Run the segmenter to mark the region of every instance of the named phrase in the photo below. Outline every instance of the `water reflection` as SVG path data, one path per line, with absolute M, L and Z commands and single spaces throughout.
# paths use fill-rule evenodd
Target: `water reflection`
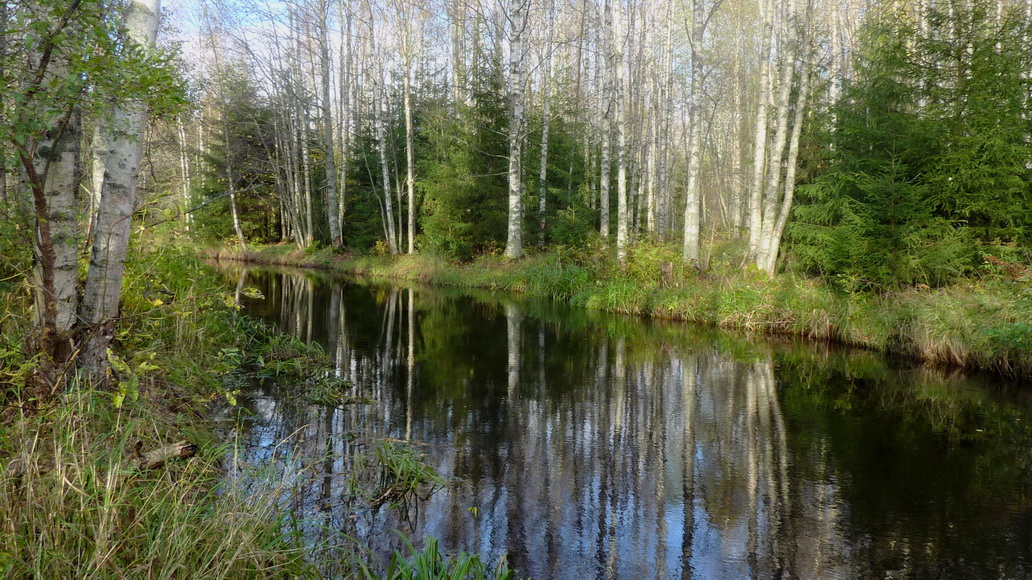
M 1022 422 L 1029 406 L 961 381 L 914 381 L 910 370 L 893 370 L 873 357 L 777 348 L 673 325 L 644 322 L 489 295 L 474 297 L 427 289 L 347 284 L 327 278 L 251 271 L 247 283 L 262 289 L 264 300 L 242 298 L 249 312 L 271 319 L 296 336 L 322 343 L 333 357 L 338 375 L 354 381 L 356 393 L 379 403 L 332 409 L 303 402 L 295 385 L 265 384 L 248 399 L 257 419 L 245 431 L 252 463 L 286 455 L 280 442 L 288 438 L 301 457 L 319 458 L 293 507 L 307 516 L 310 535 L 343 530 L 384 554 L 403 547 L 393 529 L 436 535 L 448 549 L 476 551 L 493 560 L 505 555 L 522 576 L 541 578 L 798 578 L 1027 576 L 1030 566 L 1029 438 Z M 394 511 L 356 506 L 348 478 L 353 462 L 376 441 L 388 438 L 418 441 L 432 466 L 458 480 L 427 500 L 407 522 Z

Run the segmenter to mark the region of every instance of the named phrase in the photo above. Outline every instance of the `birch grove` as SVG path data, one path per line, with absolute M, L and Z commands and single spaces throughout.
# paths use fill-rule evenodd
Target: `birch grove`
M 680 255 L 684 264 L 705 272 L 717 258 L 724 267 L 749 266 L 770 275 L 800 254 L 788 245 L 802 205 L 815 203 L 806 190 L 842 142 L 832 139 L 862 68 L 867 33 L 881 18 L 913 23 L 913 33 L 941 43 L 981 27 L 1021 26 L 1032 7 L 1027 0 L 916 0 L 882 5 L 856 0 L 503 0 L 360 0 L 217 0 L 180 4 L 169 14 L 178 73 L 188 84 L 185 107 L 169 122 L 152 122 L 138 97 L 87 104 L 94 70 L 65 72 L 84 63 L 66 57 L 63 30 L 88 37 L 80 22 L 123 22 L 106 4 L 84 1 L 67 5 L 48 1 L 34 12 L 17 3 L 3 3 L 0 16 L 12 31 L 0 45 L 0 64 L 12 96 L 5 97 L 3 215 L 33 217 L 35 300 L 42 348 L 59 363 L 85 344 L 100 369 L 107 326 L 117 312 L 118 272 L 137 210 L 172 216 L 180 233 L 211 244 L 290 243 L 303 250 L 327 246 L 339 252 L 430 253 L 462 261 L 493 253 L 513 260 L 539 252 L 590 248 L 629 268 L 638 254 L 654 247 Z M 920 115 L 934 110 L 944 93 L 964 89 L 964 78 L 929 65 L 926 78 L 907 87 L 922 97 L 913 107 Z M 34 106 L 42 86 L 69 98 L 50 107 L 14 107 L 14 96 Z M 978 46 L 968 37 L 963 51 L 940 55 L 971 67 Z M 143 178 L 156 180 L 141 204 L 134 189 L 140 163 L 148 164 Z M 90 247 L 87 282 L 78 282 L 80 250 Z M 142 162 L 129 144 L 139 142 L 153 156 Z M 1009 47 L 997 40 L 996 56 L 1010 58 Z M 154 44 L 150 32 L 137 36 L 139 45 Z M 140 1 L 111 4 L 136 9 Z
M 227 31 L 224 51 L 254 73 L 260 101 L 253 105 L 279 119 L 269 165 L 279 167 L 274 178 L 281 237 L 305 246 L 315 241 L 358 249 L 378 239 L 388 254 L 417 252 L 422 247 L 460 256 L 497 247 L 513 260 L 522 255 L 529 234 L 541 250 L 557 244 L 585 243 L 583 224 L 591 223 L 622 264 L 633 247 L 643 242 L 680 243 L 683 260 L 702 268 L 708 263 L 708 240 L 747 237 L 748 258 L 766 272 L 776 268 L 780 223 L 791 214 L 790 157 L 797 159 L 803 126 L 810 117 L 806 105 L 836 98 L 848 69 L 849 49 L 865 8 L 857 2 L 834 3 L 823 0 L 643 0 L 558 0 L 454 3 L 448 0 L 366 0 L 357 4 L 331 0 L 251 1 L 240 13 L 259 15 L 238 31 Z M 504 183 L 491 162 L 479 167 L 453 167 L 448 182 L 437 169 L 443 161 L 430 161 L 427 154 L 435 145 L 476 165 L 470 155 L 504 155 Z M 426 124 L 440 110 L 471 134 L 464 135 Z M 478 139 L 496 141 L 490 132 L 506 138 L 504 154 Z M 505 103 L 504 118 L 490 111 L 490 99 Z M 504 230 L 491 225 L 502 212 L 506 216 Z M 447 215 L 452 227 L 428 226 Z M 815 27 L 825 15 L 833 26 Z

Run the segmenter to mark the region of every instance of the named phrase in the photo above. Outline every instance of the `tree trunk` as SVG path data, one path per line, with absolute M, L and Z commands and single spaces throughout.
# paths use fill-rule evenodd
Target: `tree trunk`
M 780 244 L 791 210 L 794 198 L 795 181 L 802 125 L 804 121 L 807 102 L 810 90 L 811 74 L 810 67 L 812 48 L 810 44 L 810 37 L 807 33 L 800 42 L 803 56 L 799 67 L 801 76 L 789 143 L 789 149 L 782 197 L 776 208 L 776 220 L 767 239 L 763 262 L 757 265 L 768 274 L 774 272 L 779 252 Z M 805 29 L 809 33 L 812 18 L 813 2 L 807 2 Z
M 334 142 L 334 130 L 332 112 L 332 103 L 330 97 L 330 43 L 328 27 L 329 13 L 329 0 L 320 0 L 319 32 L 322 114 L 322 143 L 324 154 L 326 193 L 325 200 L 331 244 L 334 248 L 340 248 L 342 244 L 342 236 L 339 222 L 338 207 L 337 173 Z
M 538 248 L 544 249 L 546 240 L 547 188 L 547 173 L 549 138 L 551 115 L 551 92 L 553 52 L 554 19 L 550 18 L 548 30 L 544 48 L 545 54 L 542 81 L 542 137 L 539 164 L 539 180 L 538 187 L 539 191 L 538 208 L 539 219 Z
M 241 249 L 245 251 L 247 250 L 246 240 L 243 234 L 237 205 L 235 176 L 233 170 L 229 128 L 228 112 L 225 112 L 226 117 L 223 123 L 226 151 L 226 166 L 227 188 L 229 199 L 233 229 Z
M 686 202 L 684 214 L 682 260 L 689 264 L 698 264 L 700 257 L 701 207 L 701 197 L 698 177 L 701 155 L 703 121 L 701 111 L 702 89 L 702 76 L 701 49 L 704 32 L 704 14 L 703 0 L 693 0 L 693 19 L 691 45 L 692 72 L 689 111 L 690 139 L 688 155 Z
M 612 63 L 615 67 L 615 96 L 617 111 L 617 121 L 616 125 L 617 143 L 616 152 L 617 176 L 617 261 L 623 267 L 626 263 L 628 240 L 628 210 L 626 142 L 627 90 L 625 84 L 628 80 L 626 53 L 623 46 L 624 42 L 621 0 L 613 0 L 615 8 L 613 16 Z
M 36 219 L 36 234 L 33 239 L 34 322 L 38 330 L 38 344 L 32 345 L 32 349 L 42 353 L 41 374 L 46 387 L 53 393 L 60 387 L 60 379 L 74 352 L 71 335 L 76 322 L 78 269 L 77 256 L 79 228 L 76 218 L 75 190 L 79 175 L 78 159 L 81 139 L 80 117 L 76 109 L 72 109 L 57 119 L 52 120 L 52 127 L 44 139 L 19 151 L 20 160 L 31 191 Z M 59 78 L 65 68 L 54 62 L 49 70 L 41 62 L 42 79 Z
M 603 80 L 601 106 L 602 110 L 601 121 L 601 141 L 600 168 L 599 197 L 600 221 L 600 234 L 604 244 L 608 245 L 610 224 L 610 189 L 611 169 L 612 110 L 614 105 L 613 98 L 613 84 L 611 80 L 614 66 L 613 59 L 613 49 L 610 45 L 605 48 L 605 65 L 602 70 Z M 604 16 L 606 28 L 610 30 L 613 24 L 611 0 L 605 0 Z M 604 42 L 609 43 L 611 35 L 606 33 Z
M 760 237 L 762 193 L 765 172 L 767 141 L 767 121 L 771 87 L 769 62 L 772 42 L 774 13 L 773 0 L 759 0 L 760 8 L 763 20 L 759 60 L 760 68 L 759 94 L 755 124 L 754 164 L 752 180 L 749 197 L 748 215 L 749 219 L 749 235 L 748 254 L 755 257 Z
M 414 131 L 412 109 L 411 81 L 412 69 L 412 45 L 410 35 L 409 16 L 406 9 L 402 15 L 404 28 L 402 37 L 403 45 L 402 49 L 403 67 L 403 91 L 405 126 L 406 148 L 406 190 L 408 205 L 407 227 L 408 231 L 407 246 L 407 254 L 414 254 L 415 218 L 416 205 L 415 200 L 415 170 L 414 147 Z
M 106 351 L 110 347 L 121 294 L 125 258 L 128 250 L 132 214 L 136 199 L 136 187 L 143 147 L 143 135 L 146 128 L 147 109 L 141 102 L 131 102 L 113 107 L 110 125 L 103 128 L 108 146 L 97 224 L 93 238 L 91 259 L 84 292 L 81 316 L 85 329 L 81 367 L 95 380 L 101 379 L 108 364 Z M 147 49 L 153 47 L 157 33 L 160 10 L 160 0 L 130 0 L 127 9 L 125 23 L 131 40 Z
M 181 115 L 176 119 L 181 177 L 181 191 L 184 222 L 184 231 L 189 232 L 192 218 L 189 212 L 191 203 L 192 181 L 192 177 L 185 126 Z
M 780 184 L 784 170 L 783 158 L 788 136 L 788 122 L 790 111 L 790 98 L 795 69 L 795 61 L 797 46 L 795 38 L 796 23 L 796 0 L 788 0 L 788 21 L 786 26 L 787 36 L 783 57 L 776 108 L 775 135 L 770 147 L 767 169 L 767 184 L 762 195 L 762 208 L 757 247 L 753 257 L 757 266 L 766 271 L 764 266 L 767 262 L 777 213 L 778 200 L 781 194 Z
M 508 89 L 509 112 L 508 125 L 509 162 L 508 177 L 508 223 L 505 256 L 511 259 L 519 258 L 523 255 L 522 240 L 522 197 L 523 191 L 522 168 L 523 132 L 525 111 L 524 62 L 524 48 L 523 43 L 526 24 L 526 10 L 530 0 L 508 0 L 506 7 L 509 24 L 509 43 L 510 47 Z
M 390 175 L 385 134 L 383 104 L 386 100 L 386 91 L 380 88 L 374 111 L 374 119 L 377 147 L 380 159 L 383 184 L 383 195 L 384 199 L 388 249 L 391 255 L 398 255 L 398 240 L 395 225 Z

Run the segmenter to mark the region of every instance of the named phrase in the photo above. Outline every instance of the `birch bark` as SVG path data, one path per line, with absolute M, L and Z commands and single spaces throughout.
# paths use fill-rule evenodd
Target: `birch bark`
M 509 36 L 509 76 L 508 81 L 509 121 L 508 134 L 509 156 L 508 183 L 508 223 L 505 256 L 511 259 L 519 258 L 523 255 L 522 240 L 522 196 L 524 187 L 522 176 L 523 131 L 525 120 L 525 107 L 524 34 L 526 30 L 526 12 L 530 0 L 509 0 L 506 6 Z
M 110 124 L 105 128 L 108 147 L 96 229 L 93 236 L 91 259 L 84 292 L 81 315 L 86 328 L 82 350 L 81 365 L 87 374 L 97 380 L 103 377 L 108 364 L 106 352 L 112 342 L 114 322 L 117 317 L 124 271 L 124 262 L 129 245 L 131 218 L 136 199 L 136 187 L 143 147 L 143 135 L 146 127 L 147 109 L 140 101 L 112 107 Z M 130 0 L 127 7 L 125 23 L 131 41 L 148 49 L 153 47 L 157 35 L 160 0 Z
M 624 84 L 628 81 L 626 51 L 624 47 L 624 41 L 621 0 L 613 0 L 614 4 L 612 48 L 616 82 L 615 96 L 617 111 L 616 133 L 617 139 L 616 158 L 617 172 L 617 261 L 623 267 L 626 263 L 628 240 L 628 207 L 627 190 L 626 127 L 627 107 L 626 98 L 627 88 Z
M 691 66 L 692 74 L 690 89 L 689 120 L 690 139 L 689 143 L 683 241 L 682 258 L 685 263 L 694 264 L 698 263 L 700 256 L 700 240 L 701 200 L 698 176 L 701 154 L 702 117 L 701 113 L 702 81 L 701 44 L 703 40 L 705 18 L 703 0 L 693 0 L 692 20 L 691 55 L 692 62 Z
M 773 36 L 774 0 L 759 0 L 762 17 L 761 45 L 759 57 L 760 78 L 759 83 L 759 95 L 755 120 L 755 136 L 753 160 L 754 164 L 752 179 L 749 195 L 748 215 L 749 221 L 749 235 L 748 254 L 755 257 L 760 237 L 763 179 L 765 175 L 766 162 L 768 111 L 770 96 L 770 56 Z
M 415 170 L 414 147 L 414 130 L 412 108 L 412 89 L 411 85 L 412 71 L 412 62 L 411 15 L 407 9 L 407 0 L 401 0 L 402 17 L 403 100 L 405 123 L 406 155 L 406 192 L 408 205 L 407 220 L 408 237 L 407 242 L 407 254 L 415 253 L 414 238 L 416 225 L 415 220 L 416 205 L 415 200 Z
M 548 32 L 545 41 L 544 69 L 542 79 L 542 136 L 539 165 L 539 197 L 538 201 L 539 227 L 538 247 L 544 249 L 546 240 L 547 186 L 547 172 L 549 137 L 551 114 L 551 91 L 553 55 L 554 20 L 549 18 Z M 554 6 L 551 2 L 550 7 Z
M 342 237 L 339 219 L 336 155 L 334 144 L 334 131 L 330 85 L 330 44 L 328 23 L 330 6 L 328 0 L 321 0 L 319 7 L 320 11 L 318 20 L 319 32 L 322 120 L 322 143 L 324 154 L 326 194 L 325 199 L 328 224 L 332 246 L 339 249 L 342 245 Z
M 610 220 L 610 195 L 612 126 L 613 92 L 612 74 L 614 66 L 611 34 L 606 34 L 605 65 L 602 71 L 603 80 L 601 106 L 601 142 L 599 196 L 600 222 L 600 234 L 604 244 L 608 244 L 609 240 Z M 610 32 L 614 21 L 610 0 L 605 0 L 604 15 L 605 25 Z

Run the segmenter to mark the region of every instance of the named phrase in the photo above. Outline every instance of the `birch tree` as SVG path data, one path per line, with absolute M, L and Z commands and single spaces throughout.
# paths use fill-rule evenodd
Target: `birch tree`
M 4 110 L 9 116 L 0 128 L 0 132 L 11 145 L 27 186 L 34 217 L 33 255 L 34 321 L 36 329 L 30 348 L 43 355 L 41 369 L 42 388 L 53 392 L 74 351 L 72 337 L 77 311 L 77 247 L 79 227 L 76 218 L 75 186 L 77 182 L 80 135 L 78 105 L 87 87 L 78 75 L 73 74 L 63 52 L 82 20 L 100 17 L 76 1 L 67 6 L 47 3 L 35 14 L 20 14 L 24 27 L 18 39 L 30 49 L 25 67 L 6 71 L 17 82 L 6 91 Z
M 100 378 L 108 365 L 106 351 L 110 347 L 121 294 L 125 258 L 128 248 L 132 214 L 136 200 L 136 188 L 148 111 L 140 100 L 114 104 L 110 112 L 110 124 L 105 129 L 108 148 L 104 159 L 105 163 L 104 178 L 96 227 L 93 238 L 90 265 L 86 280 L 81 315 L 88 328 L 82 348 L 81 365 L 91 377 Z M 161 0 L 130 0 L 126 9 L 125 24 L 129 40 L 145 50 L 153 48 L 157 34 Z
M 331 92 L 329 20 L 330 0 L 320 0 L 317 7 L 318 11 L 317 19 L 319 36 L 318 41 L 320 52 L 320 76 L 322 124 L 321 137 L 324 156 L 326 193 L 325 198 L 326 210 L 331 243 L 334 248 L 340 248 L 342 244 L 342 237 L 338 211 L 338 190 L 336 160 L 336 151 L 334 145 L 333 105 L 330 96 Z
M 543 49 L 542 98 L 542 114 L 541 145 L 539 163 L 538 188 L 539 193 L 538 206 L 539 235 L 538 240 L 538 247 L 544 250 L 546 239 L 546 221 L 548 185 L 547 180 L 548 174 L 547 170 L 548 160 L 549 133 L 551 118 L 551 93 L 554 35 L 554 18 L 546 16 L 548 20 L 547 31 Z M 550 12 L 554 8 L 554 2 L 549 2 L 547 7 Z
M 785 27 L 786 42 L 780 69 L 779 89 L 776 105 L 776 116 L 774 140 L 771 144 L 766 168 L 767 182 L 762 197 L 762 210 L 753 226 L 758 229 L 758 239 L 752 257 L 757 267 L 768 274 L 774 273 L 780 241 L 794 197 L 795 166 L 798 155 L 798 146 L 809 85 L 809 52 L 808 34 L 800 34 L 808 30 L 812 12 L 812 0 L 806 0 L 805 22 L 800 22 L 798 0 L 788 0 Z M 797 70 L 800 74 L 796 101 L 792 104 L 791 96 Z M 789 134 L 789 118 L 793 119 L 793 126 Z M 798 68 L 796 61 L 801 55 L 802 61 Z M 784 159 L 786 146 L 789 152 L 788 158 Z
M 762 202 L 762 191 L 766 166 L 768 112 L 771 88 L 770 77 L 770 62 L 774 31 L 774 0 L 758 0 L 762 22 L 759 58 L 759 101 L 756 108 L 753 161 L 753 172 L 749 194 L 748 216 L 749 228 L 748 252 L 752 257 L 757 254 L 760 238 Z
M 627 88 L 625 84 L 628 80 L 628 66 L 625 45 L 626 38 L 623 32 L 622 0 L 614 0 L 612 36 L 612 45 L 613 53 L 612 64 L 615 68 L 615 98 L 617 110 L 616 132 L 617 142 L 616 152 L 617 176 L 617 260 L 622 267 L 626 262 L 628 236 L 627 161 L 626 157 L 627 111 Z
M 689 101 L 689 128 L 690 134 L 686 182 L 686 199 L 685 204 L 682 257 L 686 263 L 697 264 L 700 258 L 701 204 L 700 186 L 698 177 L 701 157 L 702 135 L 703 130 L 701 109 L 703 69 L 701 59 L 705 28 L 705 17 L 704 0 L 692 0 L 692 28 L 690 53 L 691 57 L 691 73 Z
M 523 164 L 522 160 L 525 117 L 525 88 L 524 37 L 530 0 L 508 0 L 505 11 L 509 44 L 508 105 L 509 114 L 508 121 L 509 164 L 508 175 L 508 223 L 505 256 L 511 259 L 519 258 L 523 255 L 522 238 L 522 198 L 524 187 L 522 176 Z
M 612 79 L 615 68 L 615 47 L 613 47 L 613 14 L 611 2 L 617 0 L 604 0 L 604 20 L 605 34 L 603 35 L 604 69 L 601 74 L 603 78 L 602 97 L 600 101 L 601 115 L 601 141 L 599 195 L 600 223 L 600 234 L 604 243 L 608 243 L 610 231 L 610 198 L 612 127 L 611 117 L 614 106 L 614 84 Z

